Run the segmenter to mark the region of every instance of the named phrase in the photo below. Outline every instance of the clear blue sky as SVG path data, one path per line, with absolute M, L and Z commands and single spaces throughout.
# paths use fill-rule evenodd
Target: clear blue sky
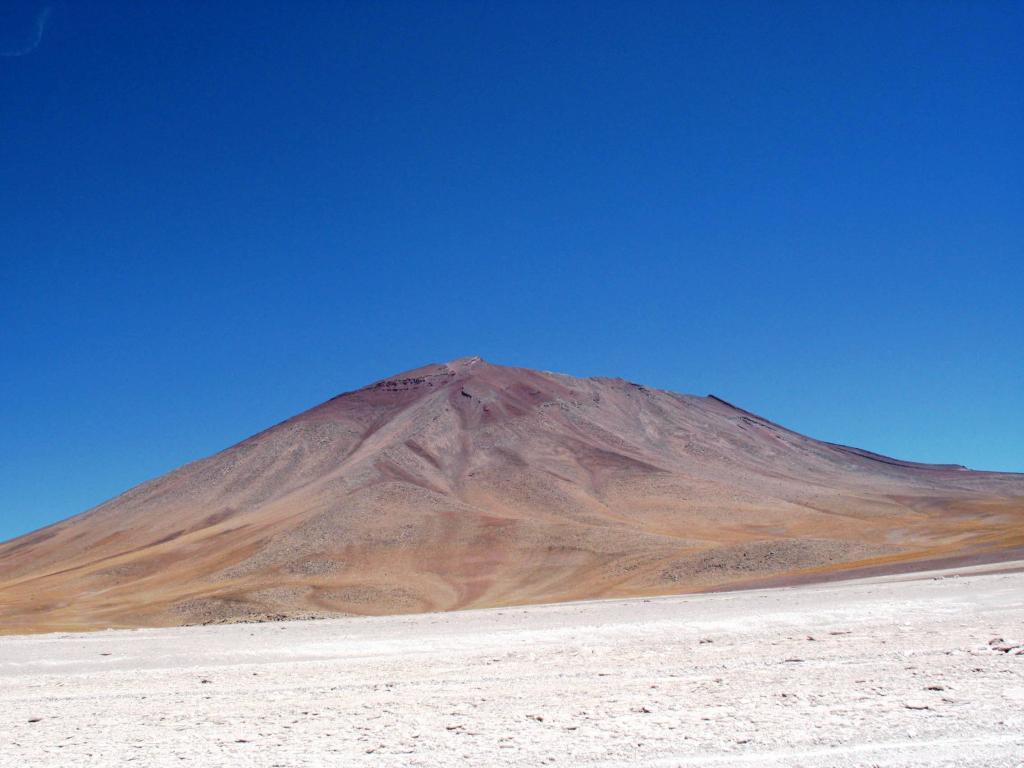
M 1024 3 L 449 2 L 152 3 L 63 0 L 0 5 L 0 515 L 2 539 L 81 511 L 151 477 L 217 450 L 335 394 L 413 366 L 475 353 L 495 362 L 587 375 L 608 374 L 688 393 L 714 393 L 802 432 L 910 459 L 1024 472 Z

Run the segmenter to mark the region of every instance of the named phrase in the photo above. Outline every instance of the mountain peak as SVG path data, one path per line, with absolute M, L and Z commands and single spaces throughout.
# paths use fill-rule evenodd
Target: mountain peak
M 816 441 L 712 397 L 699 399 L 604 376 L 587 378 L 488 363 L 473 355 L 405 371 L 334 398 L 220 452 L 145 483 L 84 514 L 0 546 L 0 632 L 206 622 L 294 612 L 394 613 L 704 589 L 817 569 L 822 573 L 882 558 L 887 563 L 938 555 L 967 556 L 1019 546 L 1024 510 L 1024 477 L 914 464 Z
M 371 391 L 388 391 L 392 392 L 430 389 L 443 386 L 453 381 L 462 381 L 473 374 L 503 367 L 490 365 L 479 356 L 467 356 L 454 359 L 445 363 L 432 363 L 389 376 L 374 382 L 356 391 L 362 392 Z
M 472 367 L 480 364 L 489 365 L 480 355 L 473 355 L 471 356 L 466 356 L 455 359 L 447 363 L 448 367 L 455 369 L 463 369 Z

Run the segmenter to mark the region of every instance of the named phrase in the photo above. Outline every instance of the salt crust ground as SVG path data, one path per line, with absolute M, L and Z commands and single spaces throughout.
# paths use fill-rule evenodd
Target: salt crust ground
M 1024 655 L 992 649 L 990 639 L 1024 640 L 1024 573 L 1000 571 L 1007 565 L 963 570 L 959 576 L 937 573 L 783 589 L 394 617 L 72 634 L 0 637 L 0 766 L 440 766 L 455 765 L 836 766 L 967 766 L 1016 768 L 1024 764 Z

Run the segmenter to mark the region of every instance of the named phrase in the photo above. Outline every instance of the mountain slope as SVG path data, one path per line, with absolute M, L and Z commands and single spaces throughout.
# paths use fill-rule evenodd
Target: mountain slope
M 223 451 L 136 487 L 87 513 L 0 545 L 0 632 L 220 621 L 271 614 L 405 612 L 702 589 L 773 576 L 961 554 L 989 554 L 1024 545 L 1024 475 L 972 472 L 961 467 L 914 464 L 804 437 L 714 397 L 692 397 L 607 378 L 585 379 L 493 365 L 474 357 L 417 369 L 332 399 Z

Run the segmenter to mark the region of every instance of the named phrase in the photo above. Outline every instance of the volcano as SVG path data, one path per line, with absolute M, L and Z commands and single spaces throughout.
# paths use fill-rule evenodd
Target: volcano
M 279 617 L 417 612 L 607 597 L 653 595 L 833 577 L 885 568 L 922 568 L 952 558 L 998 559 L 1020 554 L 1024 543 L 1024 474 L 975 472 L 960 466 L 918 464 L 808 438 L 717 398 L 683 395 L 612 378 L 586 378 L 494 365 L 474 357 L 421 367 L 334 398 L 224 450 L 161 476 L 68 520 L 0 544 L 0 631 L 7 633 L 258 620 Z

